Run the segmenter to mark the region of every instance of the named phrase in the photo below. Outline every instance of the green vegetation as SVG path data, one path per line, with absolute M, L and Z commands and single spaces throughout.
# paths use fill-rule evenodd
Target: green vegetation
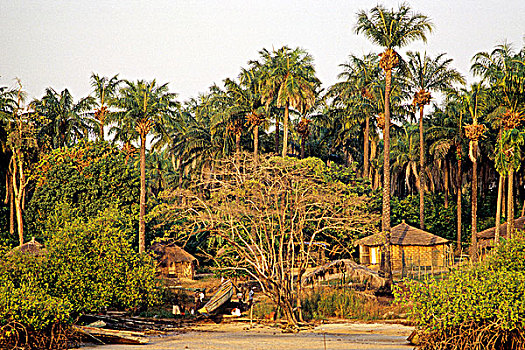
M 525 344 L 525 237 L 520 237 L 502 243 L 495 254 L 491 256 L 484 263 L 452 272 L 442 280 L 406 281 L 404 288 L 397 288 L 397 301 L 411 305 L 410 317 L 416 322 L 419 330 L 423 349 L 480 349 L 484 348 L 507 349 L 522 348 Z
M 130 244 L 123 220 L 116 209 L 109 209 L 100 213 L 99 217 L 87 220 L 77 218 L 72 208 L 62 207 L 48 219 L 46 234 L 50 237 L 46 242 L 45 253 L 38 255 L 16 252 L 5 255 L 0 264 L 0 342 L 3 347 L 18 346 L 33 348 L 59 348 L 67 346 L 67 338 L 70 334 L 69 325 L 81 314 L 100 311 L 110 308 L 137 311 L 141 308 L 153 305 L 158 301 L 157 283 L 154 264 L 149 256 L 135 253 Z
M 416 301 L 413 316 L 431 345 L 468 330 L 465 343 L 483 326 L 497 344 L 522 340 L 522 277 L 520 240 L 514 240 L 514 220 L 525 199 L 525 167 L 521 167 L 525 137 L 525 47 L 514 49 L 508 42 L 474 55 L 471 69 L 478 82 L 468 85 L 445 53 L 432 57 L 420 52 L 407 51 L 406 55 L 394 51 L 418 40 L 425 41 L 433 28 L 431 19 L 404 4 L 392 10 L 380 5 L 356 13 L 355 33 L 365 36 L 384 50 L 360 56 L 351 54 L 342 65 L 338 83 L 324 89 L 315 71 L 314 58 L 304 49 L 285 46 L 271 50 L 262 48 L 237 75 L 182 103 L 165 83 L 91 75 L 92 95 L 77 99 L 67 90 L 46 89 L 42 97 L 28 102 L 20 80 L 14 88 L 0 87 L 0 243 L 6 245 L 0 260 L 0 320 L 5 344 L 12 345 L 27 332 L 67 332 L 67 327 L 79 314 L 113 308 L 141 311 L 156 300 L 153 262 L 144 252 L 156 237 L 172 238 L 201 260 L 201 268 L 228 276 L 249 276 L 259 281 L 262 289 L 293 326 L 300 322 L 303 312 L 310 317 L 364 317 L 363 309 L 375 314 L 351 294 L 312 295 L 302 301 L 301 277 L 314 261 L 313 247 L 325 247 L 328 259 L 350 258 L 354 239 L 380 229 L 388 239 L 391 226 L 404 221 L 456 242 L 457 255 L 469 249 L 472 263 L 479 259 L 477 232 L 509 220 L 506 242 L 488 262 L 470 269 L 456 271 L 440 282 L 410 283 L 407 298 Z M 7 251 L 35 236 L 47 249 L 42 256 L 6 255 Z M 391 278 L 389 238 L 384 246 L 384 274 Z M 61 343 L 28 345 L 35 347 L 59 347 Z

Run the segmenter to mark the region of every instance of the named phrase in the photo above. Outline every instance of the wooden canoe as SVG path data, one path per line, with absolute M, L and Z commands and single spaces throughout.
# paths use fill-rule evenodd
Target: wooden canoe
M 198 310 L 198 312 L 205 315 L 210 314 L 217 310 L 221 306 L 225 303 L 230 300 L 234 293 L 235 289 L 232 282 L 228 280 L 221 285 L 217 291 L 212 297 L 202 308 Z

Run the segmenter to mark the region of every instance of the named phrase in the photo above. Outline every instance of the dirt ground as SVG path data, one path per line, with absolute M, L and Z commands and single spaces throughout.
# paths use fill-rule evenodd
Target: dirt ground
M 224 350 L 241 350 L 245 349 L 254 350 L 272 349 L 309 350 L 319 349 L 342 350 L 359 350 L 363 349 L 386 350 L 405 350 L 413 348 L 405 340 L 414 328 L 396 324 L 374 323 L 341 323 L 323 324 L 295 334 L 283 333 L 277 328 L 256 324 L 251 330 L 248 323 L 228 323 L 226 324 L 202 324 L 186 329 L 184 333 L 153 337 L 150 337 L 150 343 L 145 345 L 110 345 L 87 347 L 82 347 L 81 350 L 150 350 L 173 349 Z

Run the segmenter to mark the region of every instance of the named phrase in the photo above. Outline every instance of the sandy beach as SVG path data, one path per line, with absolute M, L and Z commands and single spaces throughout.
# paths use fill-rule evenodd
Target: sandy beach
M 106 350 L 110 349 L 129 350 L 193 349 L 197 350 L 228 350 L 232 349 L 236 350 L 247 349 L 252 350 L 275 349 L 294 349 L 322 350 L 326 349 L 339 350 L 358 350 L 362 349 L 391 350 L 405 350 L 413 348 L 405 340 L 414 328 L 397 324 L 375 323 L 340 323 L 322 324 L 308 330 L 293 334 L 289 333 L 282 333 L 281 329 L 257 324 L 251 330 L 246 323 L 229 323 L 227 324 L 202 324 L 190 327 L 181 333 L 150 337 L 150 343 L 143 345 L 110 345 L 82 347 L 83 350 Z

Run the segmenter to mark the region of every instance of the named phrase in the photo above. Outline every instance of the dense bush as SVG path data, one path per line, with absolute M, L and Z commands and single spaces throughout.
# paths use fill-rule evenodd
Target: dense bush
M 117 148 L 106 142 L 93 142 L 83 141 L 70 148 L 60 148 L 44 156 L 38 164 L 32 178 L 34 185 L 34 192 L 27 206 L 26 215 L 28 233 L 38 237 L 42 226 L 52 214 L 59 203 L 65 203 L 76 211 L 76 216 L 85 218 L 94 217 L 111 203 L 117 205 L 120 211 L 130 215 L 138 214 L 139 192 L 139 178 L 138 169 L 133 166 L 133 162 L 126 162 L 125 157 Z
M 414 281 L 407 282 L 406 289 L 397 288 L 396 295 L 400 302 L 413 304 L 411 316 L 420 330 L 423 349 L 485 349 L 492 348 L 512 349 L 525 347 L 525 239 L 520 238 L 501 243 L 494 255 L 481 264 L 452 272 L 441 281 L 429 280 L 422 283 Z
M 137 312 L 141 307 L 155 304 L 158 299 L 154 262 L 148 255 L 135 253 L 127 239 L 126 222 L 116 209 L 109 209 L 101 213 L 99 217 L 87 220 L 75 218 L 73 210 L 68 207 L 63 207 L 48 219 L 46 236 L 45 253 L 38 256 L 28 254 L 0 252 L 2 258 L 0 262 L 0 346 L 9 347 L 22 346 L 26 348 L 61 348 L 67 346 L 67 337 L 70 336 L 69 326 L 77 316 L 84 313 L 97 312 L 107 308 L 129 309 Z

